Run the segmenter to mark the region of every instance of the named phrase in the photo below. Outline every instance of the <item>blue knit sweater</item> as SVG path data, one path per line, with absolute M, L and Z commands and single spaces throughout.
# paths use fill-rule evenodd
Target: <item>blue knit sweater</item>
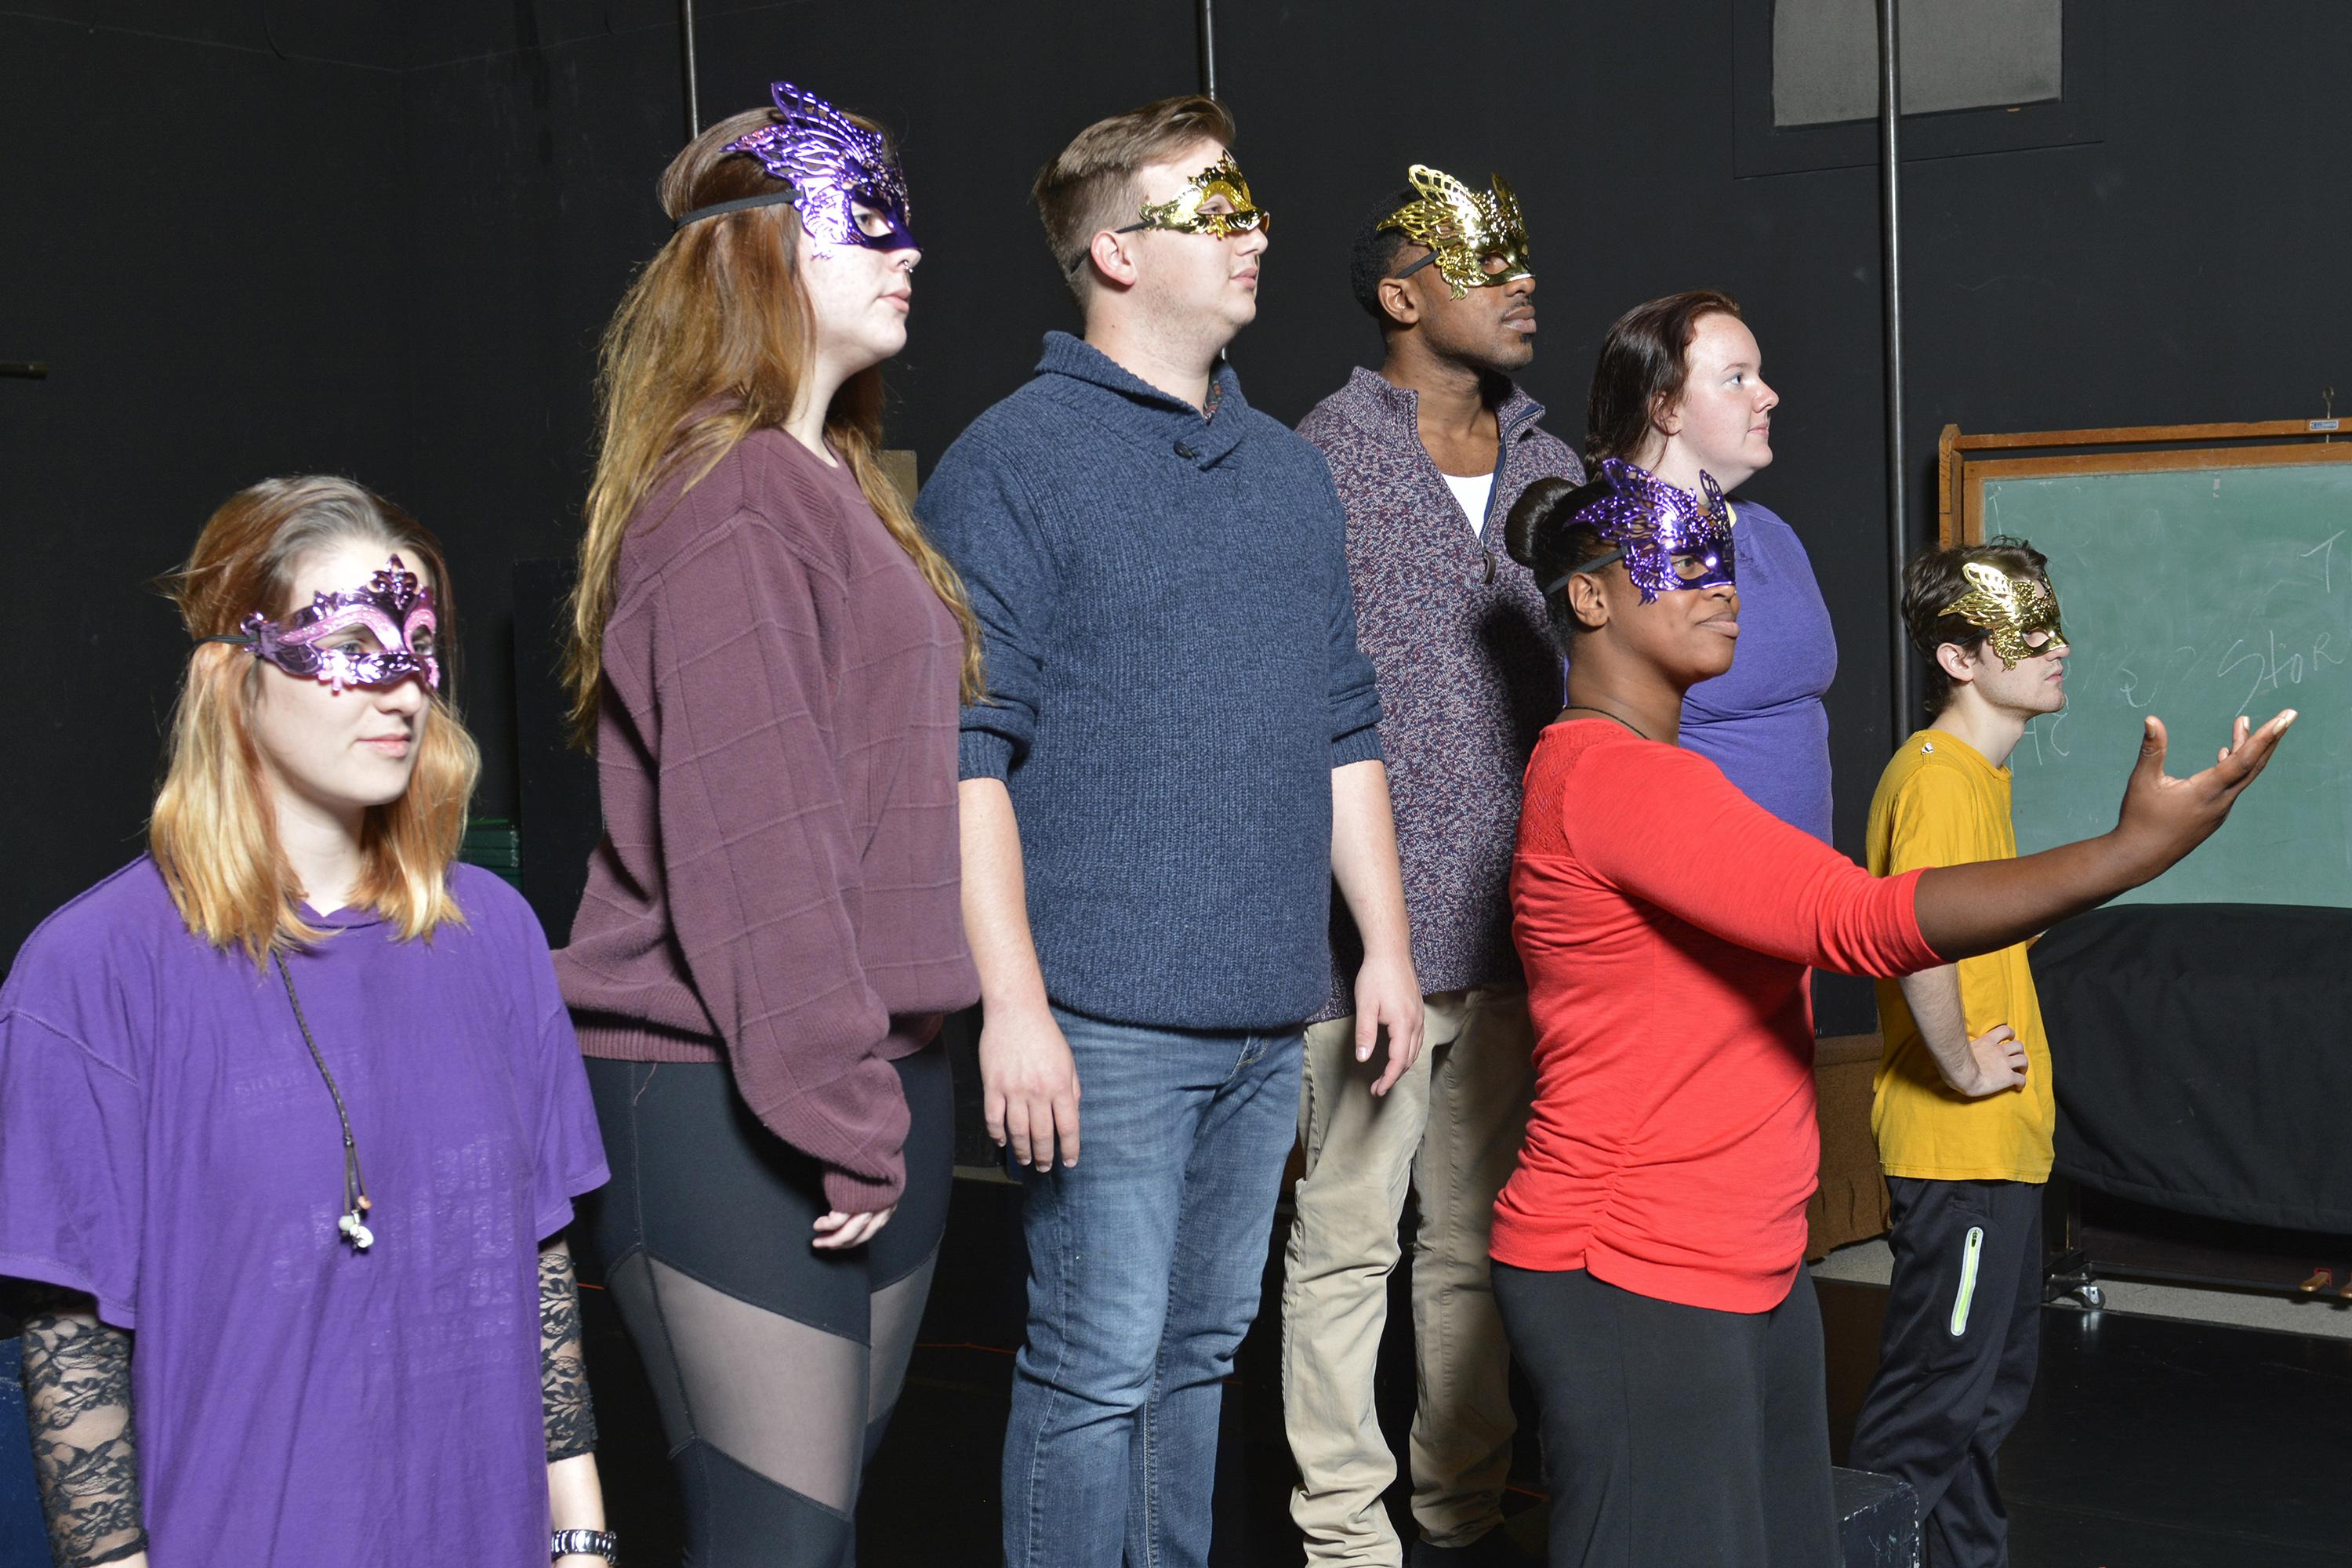
M 1375 672 L 1356 645 L 1340 508 L 1325 459 L 1303 439 L 1244 403 L 1231 368 L 1219 369 L 1212 416 L 1144 383 L 1077 338 L 1050 333 L 1034 379 L 981 416 L 942 456 L 917 504 L 924 527 L 962 574 L 985 635 L 989 699 L 962 711 L 961 774 L 1003 778 L 1018 817 L 1033 934 L 1049 997 L 1075 1012 L 1117 1022 L 1167 1028 L 1269 1030 L 1297 1025 L 1322 1005 L 1328 987 L 1332 769 L 1380 755 Z

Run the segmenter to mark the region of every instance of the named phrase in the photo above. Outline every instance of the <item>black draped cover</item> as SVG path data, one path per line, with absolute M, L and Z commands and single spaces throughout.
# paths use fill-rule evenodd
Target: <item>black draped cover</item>
M 2057 1094 L 2057 1173 L 2098 1191 L 2191 1215 L 2304 1230 L 2352 1233 L 2352 910 L 2293 906 L 2135 904 L 2099 910 L 2053 930 L 2033 947 L 2031 959 L 2053 1053 Z

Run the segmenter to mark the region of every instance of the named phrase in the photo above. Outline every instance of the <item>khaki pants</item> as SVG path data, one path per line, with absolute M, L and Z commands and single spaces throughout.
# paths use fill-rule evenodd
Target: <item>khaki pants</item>
M 1299 1122 L 1305 1170 L 1297 1185 L 1283 1300 L 1285 1423 L 1301 1479 L 1291 1504 L 1310 1562 L 1396 1567 L 1403 1556 L 1381 1500 L 1397 1471 L 1375 1414 L 1373 1381 L 1408 1182 L 1419 1200 L 1412 1280 L 1418 1398 L 1410 1443 L 1413 1514 L 1424 1538 L 1440 1546 L 1467 1545 L 1497 1524 L 1516 1424 L 1508 1403 L 1508 1352 L 1491 1291 L 1487 1253 L 1494 1199 L 1517 1162 L 1532 1094 L 1531 1033 L 1524 992 L 1514 986 L 1442 994 L 1425 998 L 1425 1049 L 1415 1068 L 1378 1100 L 1368 1090 L 1382 1062 L 1355 1062 L 1352 1017 L 1320 1024 L 1307 1030 Z

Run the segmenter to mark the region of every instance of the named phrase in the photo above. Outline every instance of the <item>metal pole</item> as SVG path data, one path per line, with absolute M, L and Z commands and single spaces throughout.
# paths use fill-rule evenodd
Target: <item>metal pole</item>
M 1903 405 L 1899 121 L 1900 117 L 1898 0 L 1878 0 L 1881 89 L 1882 220 L 1888 513 L 1889 622 L 1894 726 L 1889 743 L 1898 743 L 1916 720 L 1912 655 L 1900 611 L 1904 566 L 1909 544 L 1906 501 L 1907 472 Z
M 1213 10 L 1213 0 L 1198 0 L 1197 11 L 1202 89 L 1203 94 L 1213 99 L 1217 96 Z
M 694 11 L 693 0 L 680 0 L 680 9 L 685 83 L 690 140 L 699 134 L 698 89 Z

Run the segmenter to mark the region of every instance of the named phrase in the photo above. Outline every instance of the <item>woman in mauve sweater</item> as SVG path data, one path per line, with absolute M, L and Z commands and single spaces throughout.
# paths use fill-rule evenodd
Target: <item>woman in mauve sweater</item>
M 2294 716 L 2284 712 L 2251 736 L 2244 720 L 2218 764 L 2187 780 L 2163 774 L 2164 729 L 2153 718 L 2114 832 L 2032 857 L 1876 879 L 1736 789 L 1715 762 L 1678 744 L 1688 688 L 1728 670 L 1740 630 L 1729 521 L 1708 479 L 1713 507 L 1613 458 L 1591 485 L 1538 480 L 1511 511 L 1508 547 L 1543 587 L 1555 639 L 1574 653 L 1566 708 L 1540 739 L 1528 769 L 1511 896 L 1536 1034 L 1537 1100 L 1519 1164 L 1498 1201 L 1492 1242 L 1496 1294 L 1517 1356 L 1539 1392 L 1553 1497 L 1551 1563 L 1817 1567 L 1836 1561 L 1819 1316 L 1801 1258 L 1817 1160 L 1807 965 L 1891 976 L 2003 947 L 2157 875 L 2215 830 Z
M 858 1479 L 897 1396 L 943 1227 L 951 1165 L 951 1096 L 939 1022 L 979 995 L 961 927 L 956 790 L 959 700 L 979 691 L 977 645 L 961 588 L 879 466 L 879 363 L 904 345 L 916 250 L 896 157 L 874 129 L 782 82 L 773 103 L 706 130 L 668 166 L 659 191 L 676 230 L 624 300 L 604 343 L 603 448 L 588 506 L 568 668 L 578 723 L 599 756 L 604 830 L 558 973 L 576 1021 L 615 1179 L 593 1217 L 609 1287 L 655 1384 L 686 1502 L 689 1562 L 835 1568 L 850 1560 Z

